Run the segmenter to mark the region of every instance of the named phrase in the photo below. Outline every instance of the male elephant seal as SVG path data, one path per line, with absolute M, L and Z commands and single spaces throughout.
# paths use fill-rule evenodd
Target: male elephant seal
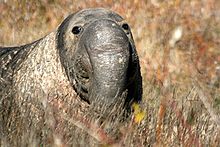
M 27 145 L 26 137 L 38 144 L 46 144 L 49 132 L 53 134 L 58 134 L 61 138 L 70 142 L 74 136 L 73 132 L 77 129 L 74 125 L 74 120 L 80 119 L 81 117 L 86 118 L 92 117 L 98 119 L 103 118 L 107 119 L 110 113 L 118 113 L 124 110 L 128 110 L 132 101 L 141 101 L 142 91 L 142 79 L 141 79 L 139 62 L 131 31 L 128 25 L 122 17 L 115 13 L 109 10 L 100 8 L 98 9 L 88 9 L 80 11 L 67 17 L 60 25 L 57 30 L 42 38 L 32 43 L 17 47 L 0 47 L 0 130 L 1 140 L 8 142 L 14 145 Z

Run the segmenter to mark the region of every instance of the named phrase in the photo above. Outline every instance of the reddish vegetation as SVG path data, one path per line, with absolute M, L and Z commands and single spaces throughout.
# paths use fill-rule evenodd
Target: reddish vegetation
M 10 0 L 5 2 L 0 2 L 0 46 L 25 44 L 44 36 L 56 28 L 61 21 L 69 14 L 81 9 L 91 7 L 103 7 L 111 9 L 117 12 L 126 18 L 132 29 L 140 59 L 144 84 L 143 102 L 140 106 L 145 113 L 145 117 L 140 122 L 132 121 L 121 128 L 121 135 L 119 141 L 114 140 L 106 135 L 103 131 L 97 130 L 97 135 L 91 134 L 103 144 L 110 144 L 114 146 L 126 146 L 134 144 L 134 146 L 144 146 L 148 145 L 161 146 L 220 146 L 220 140 L 220 69 L 220 2 L 217 0 L 209 0 L 205 1 L 195 0 L 167 0 L 163 1 L 157 0 L 151 0 L 147 1 L 135 0 L 122 1 L 106 0 L 102 1 L 96 0 L 77 1 L 65 0 L 60 1 L 56 0 L 26 1 L 18 2 L 14 0 Z M 91 125 L 84 125 L 90 127 L 92 131 L 96 128 Z M 136 117 L 137 113 L 132 117 Z

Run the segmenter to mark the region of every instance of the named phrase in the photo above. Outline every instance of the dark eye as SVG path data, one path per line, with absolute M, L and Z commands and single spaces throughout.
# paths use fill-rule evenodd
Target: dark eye
M 122 28 L 125 30 L 129 30 L 129 25 L 127 23 L 123 23 L 125 24 L 122 24 Z
M 78 34 L 83 30 L 82 27 L 78 26 L 74 26 L 76 27 L 73 27 L 72 32 L 73 34 L 77 35 Z

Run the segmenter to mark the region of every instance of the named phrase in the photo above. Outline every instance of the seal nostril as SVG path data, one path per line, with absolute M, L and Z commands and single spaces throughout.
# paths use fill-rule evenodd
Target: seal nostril
M 72 32 L 73 34 L 77 35 L 78 34 L 83 30 L 82 27 L 78 26 L 74 26 L 76 27 L 73 27 Z

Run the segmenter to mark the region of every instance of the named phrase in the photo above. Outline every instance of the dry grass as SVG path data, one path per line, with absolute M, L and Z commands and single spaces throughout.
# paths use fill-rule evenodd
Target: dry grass
M 56 28 L 61 21 L 69 14 L 83 8 L 94 7 L 105 7 L 116 11 L 126 18 L 131 26 L 141 62 L 142 74 L 144 85 L 143 103 L 134 107 L 135 112 L 133 116 L 132 121 L 121 127 L 119 139 L 115 140 L 107 136 L 102 131 L 97 133 L 96 139 L 103 145 L 116 146 L 220 146 L 220 57 L 220 2 L 217 0 L 208 0 L 204 1 L 196 0 L 162 0 L 150 0 L 144 1 L 136 0 L 132 1 L 112 0 L 88 0 L 84 1 L 76 0 L 62 0 L 64 1 L 52 0 L 31 1 L 22 0 L 19 2 L 13 0 L 0 1 L 0 46 L 6 46 L 24 44 L 35 40 L 47 34 Z

